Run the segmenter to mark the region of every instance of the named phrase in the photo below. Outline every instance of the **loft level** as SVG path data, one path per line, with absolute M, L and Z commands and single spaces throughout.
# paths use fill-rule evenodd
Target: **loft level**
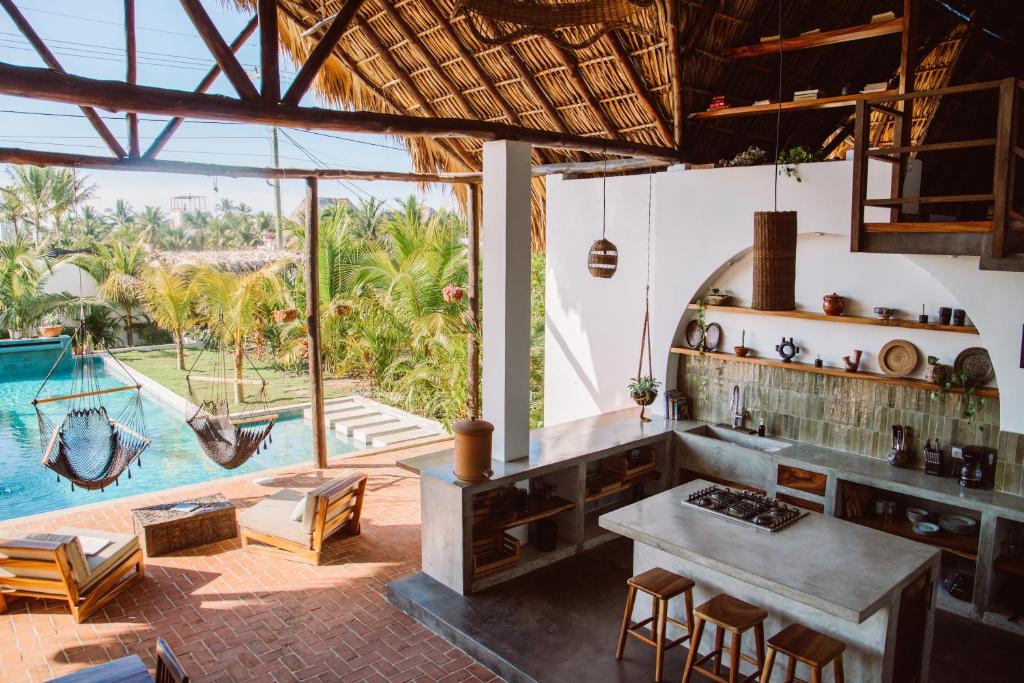
M 895 18 L 888 21 L 858 25 L 832 30 L 806 34 L 777 40 L 767 41 L 756 44 L 736 47 L 726 51 L 725 56 L 734 59 L 776 54 L 780 51 L 785 52 L 819 47 L 900 33 L 904 30 L 904 18 Z
M 781 111 L 785 112 L 853 106 L 859 101 L 872 97 L 895 94 L 894 90 L 889 90 L 873 93 L 858 93 L 813 99 L 723 108 L 706 111 L 691 113 L 688 118 L 697 119 L 709 119 L 751 115 L 772 114 Z

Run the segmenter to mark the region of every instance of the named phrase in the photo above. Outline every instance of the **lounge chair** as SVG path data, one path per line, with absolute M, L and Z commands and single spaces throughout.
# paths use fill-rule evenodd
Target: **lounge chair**
M 162 637 L 158 637 L 156 644 L 156 655 L 157 659 L 156 668 L 155 683 L 189 683 L 190 679 L 167 644 Z
M 69 605 L 72 615 L 79 624 L 144 576 L 144 559 L 137 536 L 98 530 L 65 527 L 52 534 L 38 533 L 19 538 L 0 538 L 0 613 L 7 607 L 5 598 L 22 597 L 65 600 Z M 80 538 L 103 539 L 110 543 L 93 555 L 85 555 Z
M 343 528 L 350 535 L 358 535 L 360 531 L 360 519 L 367 476 L 359 471 L 329 481 L 306 493 L 290 489 L 283 489 L 238 514 L 242 548 L 319 566 L 324 541 Z

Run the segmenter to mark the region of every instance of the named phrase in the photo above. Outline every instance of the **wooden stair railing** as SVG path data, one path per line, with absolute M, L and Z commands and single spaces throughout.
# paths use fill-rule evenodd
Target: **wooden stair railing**
M 1024 149 L 1019 142 L 1021 99 L 1024 82 L 1013 77 L 1002 80 L 892 95 L 883 94 L 856 102 L 854 123 L 854 157 L 851 250 L 890 253 L 972 254 L 983 257 L 982 268 L 988 263 L 997 268 L 1024 269 L 1024 217 L 1016 209 L 1014 192 L 1017 161 L 1024 156 Z M 916 144 L 899 144 L 870 150 L 870 119 L 872 111 L 881 111 L 900 120 L 908 102 L 918 98 L 965 95 L 995 91 L 998 99 L 995 137 Z M 903 196 L 904 173 L 911 154 L 987 148 L 994 152 L 991 192 L 935 196 Z M 991 220 L 958 220 L 939 222 L 903 219 L 903 209 L 908 205 L 970 204 L 983 203 L 992 205 Z M 892 198 L 867 198 L 868 161 L 871 157 L 893 162 Z M 865 217 L 868 207 L 891 207 L 890 222 L 868 222 Z

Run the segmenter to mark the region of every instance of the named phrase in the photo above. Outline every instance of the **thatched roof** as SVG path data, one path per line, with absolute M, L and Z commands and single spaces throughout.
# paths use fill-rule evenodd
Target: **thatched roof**
M 284 261 L 298 263 L 301 259 L 299 255 L 289 251 L 269 249 L 250 249 L 246 250 L 198 251 L 160 251 L 155 254 L 154 259 L 173 267 L 185 267 L 214 266 L 235 273 L 243 273 L 255 271 L 268 265 Z
M 483 42 L 464 15 L 453 16 L 456 0 L 365 0 L 315 85 L 323 102 L 339 108 L 476 119 L 668 146 L 672 145 L 672 98 L 663 0 L 638 9 L 630 18 L 637 30 L 615 30 L 580 49 L 567 49 L 547 35 L 523 35 L 497 46 Z M 727 49 L 757 42 L 761 36 L 778 33 L 777 3 L 760 0 L 680 0 L 680 48 L 683 53 L 683 102 L 685 112 L 705 111 L 713 95 L 725 95 L 741 104 L 776 96 L 778 63 L 775 55 L 743 59 L 727 57 Z M 845 85 L 859 86 L 892 77 L 898 65 L 899 34 L 785 54 L 782 93 L 789 100 L 793 91 L 813 86 L 835 92 Z M 683 146 L 690 161 L 704 162 L 732 156 L 753 143 L 770 150 L 776 135 L 772 115 L 688 121 Z M 902 14 L 901 0 L 782 0 L 782 35 L 791 36 L 816 27 L 825 30 L 866 23 L 873 14 L 890 10 Z M 982 30 L 969 34 L 957 28 L 962 22 L 931 0 L 922 1 L 921 54 L 935 54 L 926 76 L 918 75 L 918 83 L 946 83 L 965 42 L 991 40 Z M 344 0 L 280 0 L 282 45 L 298 64 L 307 56 Z M 416 172 L 479 170 L 481 146 L 475 139 L 405 139 Z M 850 109 L 830 109 L 784 116 L 781 144 L 819 148 L 849 117 Z M 1015 0 L 984 2 L 987 21 L 1021 23 Z M 543 245 L 543 180 L 535 179 L 534 244 Z M 582 159 L 578 153 L 536 150 L 535 163 Z M 225 0 L 251 13 L 257 0 Z M 916 128 L 922 135 L 934 110 L 932 105 Z M 484 30 L 508 30 L 516 27 L 491 22 Z M 527 0 L 538 4 L 561 4 L 572 0 Z

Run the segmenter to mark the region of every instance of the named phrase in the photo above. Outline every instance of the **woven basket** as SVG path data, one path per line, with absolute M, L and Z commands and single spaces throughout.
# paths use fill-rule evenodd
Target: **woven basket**
M 613 243 L 603 238 L 596 241 L 591 245 L 588 258 L 588 268 L 591 275 L 595 277 L 604 278 L 611 278 L 617 270 L 618 253 L 617 248 Z
M 752 308 L 757 310 L 786 311 L 795 309 L 795 282 L 797 235 L 797 212 L 754 212 L 753 264 L 753 287 Z

